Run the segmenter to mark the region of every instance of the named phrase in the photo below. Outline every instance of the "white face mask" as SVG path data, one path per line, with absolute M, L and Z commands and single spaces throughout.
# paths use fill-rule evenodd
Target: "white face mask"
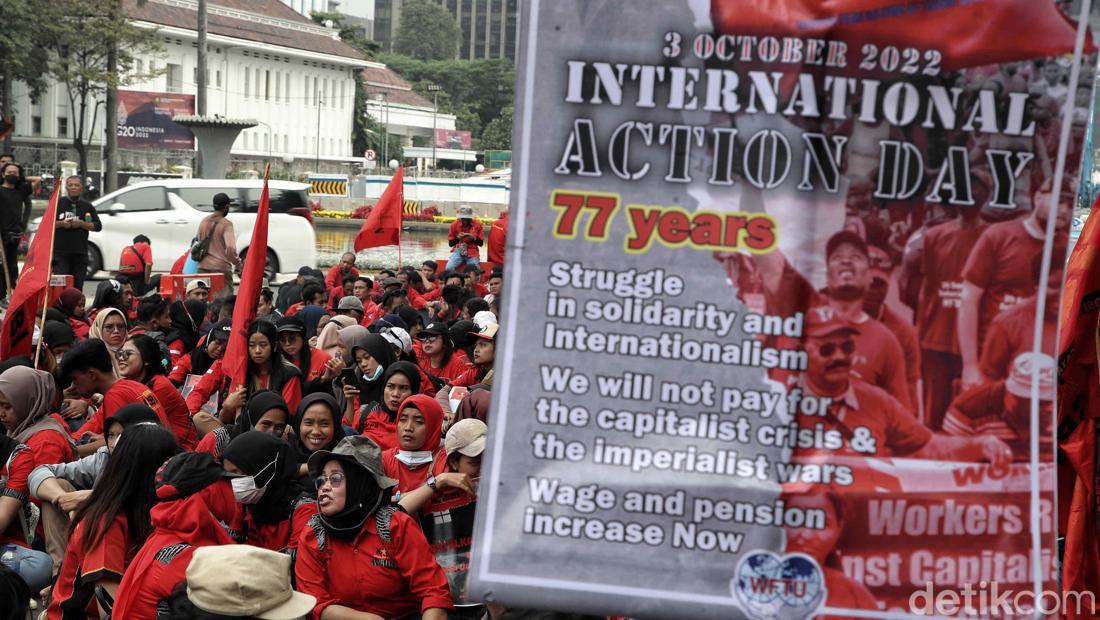
M 375 381 L 383 374 L 383 370 L 381 366 L 378 366 L 372 376 L 363 375 L 364 380 L 371 382 Z
M 247 476 L 247 475 L 230 479 L 234 494 L 238 502 L 244 505 L 253 505 L 259 502 L 266 492 L 266 486 L 258 487 L 256 483 L 256 476 Z M 276 466 L 278 461 L 278 456 L 277 458 L 259 471 L 257 475 L 264 472 L 270 467 Z

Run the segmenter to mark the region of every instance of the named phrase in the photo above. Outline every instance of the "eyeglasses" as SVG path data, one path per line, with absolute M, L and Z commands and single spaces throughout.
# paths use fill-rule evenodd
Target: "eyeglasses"
M 819 347 L 819 353 L 824 357 L 832 357 L 838 348 L 846 355 L 850 355 L 855 352 L 856 345 L 853 340 L 846 340 L 841 343 L 829 342 Z
M 342 486 L 345 480 L 345 474 L 337 472 L 328 476 L 320 475 L 315 480 L 315 486 L 319 491 L 328 482 L 334 489 Z
M 126 331 L 126 325 L 124 324 L 112 323 L 114 324 L 104 324 L 102 329 L 104 332 L 115 331 Z
M 429 335 L 421 338 L 422 342 L 425 343 L 431 343 L 436 341 L 440 338 L 439 337 L 438 335 Z
M 133 350 L 120 349 L 115 354 L 116 359 L 120 361 L 126 361 L 137 352 Z

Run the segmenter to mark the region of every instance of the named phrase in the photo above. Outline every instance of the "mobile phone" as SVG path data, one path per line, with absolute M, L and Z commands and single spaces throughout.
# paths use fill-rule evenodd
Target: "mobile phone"
M 341 372 L 340 378 L 343 385 L 349 385 L 355 387 L 356 385 L 356 368 L 344 368 Z

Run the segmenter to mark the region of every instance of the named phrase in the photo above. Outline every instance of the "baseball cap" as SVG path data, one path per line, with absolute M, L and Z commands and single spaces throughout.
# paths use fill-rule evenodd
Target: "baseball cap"
M 478 332 L 478 327 L 472 321 L 466 320 L 461 320 L 454 323 L 448 330 L 449 336 L 455 347 L 460 348 L 473 343 L 469 334 Z
M 345 296 L 340 299 L 337 309 L 338 311 L 353 310 L 362 313 L 364 312 L 364 307 L 362 301 L 358 298 L 354 296 Z
M 826 248 L 826 260 L 843 244 L 850 244 L 854 246 L 869 258 L 869 252 L 867 243 L 861 236 L 853 231 L 845 229 L 836 233 L 827 241 Z
M 1053 401 L 1055 393 L 1055 362 L 1053 357 L 1044 353 L 1027 352 L 1019 355 L 1013 360 L 1011 371 L 1005 383 L 1006 390 L 1015 396 L 1026 399 L 1030 399 L 1033 380 L 1033 374 L 1037 374 L 1039 382 L 1039 398 L 1043 401 Z
M 475 418 L 467 418 L 454 423 L 447 431 L 445 442 L 445 451 L 448 457 L 456 452 L 465 456 L 472 457 L 479 456 L 484 450 L 486 442 L 487 426 L 483 421 Z
M 74 331 L 67 321 L 63 323 L 58 321 L 48 320 L 44 323 L 42 338 L 47 347 L 56 347 L 60 346 L 71 345 L 75 343 L 75 336 Z
M 499 322 L 495 314 L 490 311 L 479 311 L 473 316 L 473 321 L 479 330 L 489 323 L 498 324 Z
M 184 292 L 189 293 L 199 288 L 209 289 L 210 285 L 206 279 L 202 278 L 189 279 Z
M 224 342 L 228 340 L 232 330 L 232 324 L 231 319 L 225 319 L 218 322 L 211 328 L 210 334 L 216 339 Z
M 249 545 L 214 545 L 196 548 L 186 572 L 188 599 L 198 608 L 208 613 L 236 617 L 251 617 L 266 620 L 291 620 L 308 615 L 317 603 L 315 597 L 293 590 L 290 581 L 292 559 L 289 555 Z
M 418 339 L 422 339 L 428 336 L 439 336 L 448 334 L 448 328 L 445 322 L 436 321 L 429 324 L 419 332 L 416 337 Z
M 805 334 L 809 337 L 823 337 L 838 334 L 859 334 L 860 330 L 850 322 L 840 316 L 830 306 L 818 306 L 808 310 L 806 314 Z
M 382 282 L 382 286 L 384 289 L 388 288 L 392 286 L 396 286 L 400 287 L 402 282 L 395 277 L 386 277 Z
M 465 205 L 458 208 L 458 217 L 462 219 L 469 219 L 473 217 L 473 210 L 471 206 Z
M 227 194 L 223 192 L 218 192 L 220 193 L 215 194 L 212 201 L 215 206 L 220 207 L 232 204 L 233 202 Z
M 389 327 L 381 330 L 380 335 L 394 346 L 399 348 L 405 353 L 412 353 L 412 340 L 407 331 L 399 327 Z
M 301 319 L 296 316 L 285 316 L 280 318 L 276 321 L 277 333 L 291 332 L 304 333 L 305 331 L 305 326 Z
M 315 478 L 321 475 L 325 463 L 333 458 L 362 467 L 371 475 L 382 489 L 396 487 L 397 481 L 385 475 L 382 460 L 382 449 L 371 438 L 361 435 L 354 435 L 343 438 L 331 451 L 325 450 L 320 450 L 313 453 L 308 460 L 308 470 L 311 478 Z
M 487 323 L 481 327 L 479 331 L 470 331 L 469 335 L 483 340 L 494 341 L 499 327 L 499 325 L 495 323 Z

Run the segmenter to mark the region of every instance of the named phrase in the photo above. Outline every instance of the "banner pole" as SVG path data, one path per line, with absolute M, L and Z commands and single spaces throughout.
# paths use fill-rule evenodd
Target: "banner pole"
M 49 259 L 47 263 L 46 286 L 42 293 L 43 297 L 41 311 L 41 316 L 38 321 L 39 333 L 39 339 L 35 350 L 34 363 L 34 367 L 37 368 L 44 339 L 44 325 L 48 302 L 49 300 L 50 284 L 52 277 L 52 261 L 55 235 L 51 235 L 49 242 Z M 55 220 L 54 224 L 56 232 L 56 210 L 54 216 Z
M 2 247 L 0 247 L 0 263 L 2 263 L 2 267 L 4 274 L 4 279 L 6 287 L 4 298 L 5 303 L 9 300 L 12 294 L 12 286 L 8 264 L 6 253 L 6 244 Z

